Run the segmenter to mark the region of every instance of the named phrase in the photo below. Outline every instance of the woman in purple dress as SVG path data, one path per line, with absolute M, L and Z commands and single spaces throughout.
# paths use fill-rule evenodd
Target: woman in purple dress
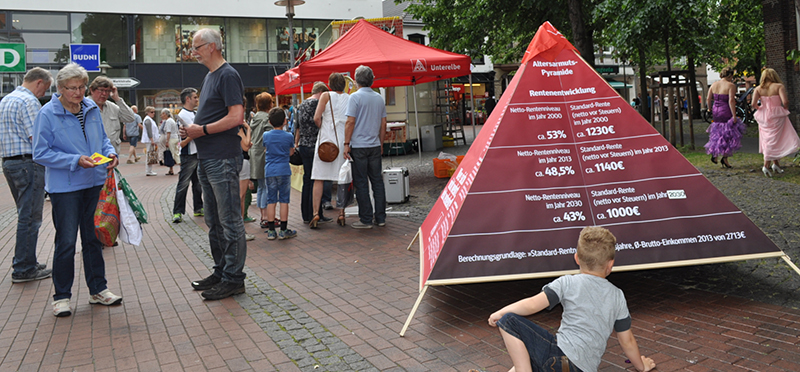
M 741 120 L 735 116 L 736 108 L 735 94 L 736 90 L 736 85 L 732 83 L 733 71 L 730 67 L 725 67 L 720 74 L 721 80 L 713 83 L 709 89 L 707 100 L 707 107 L 712 107 L 712 124 L 708 127 L 709 139 L 705 146 L 707 153 L 712 155 L 711 161 L 716 164 L 718 156 L 722 157 L 720 162 L 723 167 L 731 168 L 727 158 L 741 148 L 741 139 L 745 131 L 745 127 Z

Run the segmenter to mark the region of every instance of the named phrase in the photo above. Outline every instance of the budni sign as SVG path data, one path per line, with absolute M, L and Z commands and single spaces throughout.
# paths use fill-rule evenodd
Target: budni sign
M 88 72 L 100 72 L 99 64 L 101 64 L 100 57 L 100 44 L 70 44 L 70 61 L 82 66 Z
M 15 43 L 11 44 L 7 43 L 2 43 L 0 46 L 0 72 L 20 72 L 24 73 L 26 70 L 26 53 L 25 44 L 19 43 Z

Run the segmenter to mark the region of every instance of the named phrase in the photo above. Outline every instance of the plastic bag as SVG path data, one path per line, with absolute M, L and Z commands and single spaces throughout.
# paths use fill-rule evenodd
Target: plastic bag
M 454 155 L 449 153 L 444 152 L 440 152 L 440 153 L 437 158 L 439 159 L 448 160 L 455 162 L 457 161 L 457 156 Z
M 129 206 L 132 211 L 136 217 L 139 223 L 144 224 L 148 223 L 147 219 L 148 215 L 145 209 L 134 193 L 131 186 L 127 182 L 122 176 L 118 169 L 117 171 L 118 177 L 118 188 L 122 190 L 127 200 Z
M 346 208 L 351 205 L 355 202 L 355 189 L 352 183 L 347 184 L 341 184 L 337 185 L 337 190 L 336 203 L 338 209 L 342 209 Z
M 339 172 L 338 183 L 341 184 L 348 184 L 352 182 L 352 168 L 350 160 L 345 160 L 342 165 Z
M 95 234 L 100 241 L 105 246 L 112 246 L 116 240 L 119 232 L 120 224 L 120 213 L 116 193 L 117 189 L 113 169 L 109 169 L 105 183 L 101 191 L 94 215 Z
M 116 193 L 117 197 L 120 214 L 120 221 L 119 238 L 125 243 L 138 246 L 141 242 L 143 234 L 142 227 L 130 206 L 128 201 L 122 189 L 117 189 Z M 125 179 L 122 179 L 121 175 L 115 174 L 117 183 L 121 183 Z

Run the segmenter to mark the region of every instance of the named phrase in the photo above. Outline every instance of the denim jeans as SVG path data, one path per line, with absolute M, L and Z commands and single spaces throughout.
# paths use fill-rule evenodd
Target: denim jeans
M 235 157 L 224 159 L 199 159 L 198 177 L 203 190 L 203 197 L 205 205 L 205 222 L 209 230 L 210 249 L 214 260 L 214 276 L 220 277 L 224 282 L 243 283 L 246 275 L 242 272 L 245 262 L 247 249 L 239 195 L 239 173 L 242 167 L 243 159 L 241 154 Z
M 557 341 L 555 336 L 526 318 L 516 314 L 511 313 L 507 313 L 497 322 L 497 326 L 510 335 L 521 340 L 524 344 L 529 354 L 533 371 L 562 372 L 562 360 L 569 364 L 569 371 L 574 372 L 582 372 L 573 363 L 569 363 L 569 361 L 561 350 L 557 345 Z
M 179 174 L 179 180 L 176 189 L 176 195 L 174 201 L 173 214 L 185 214 L 186 198 L 188 191 L 190 180 L 192 185 L 193 201 L 193 210 L 197 212 L 203 209 L 202 191 L 197 174 L 198 163 L 197 154 L 191 155 L 180 155 L 181 164 Z
M 311 177 L 313 166 L 314 153 L 315 147 L 299 146 L 298 149 L 302 158 L 304 171 L 303 180 L 303 184 L 301 196 L 301 214 L 304 222 L 310 221 L 314 217 L 313 204 L 313 186 L 314 182 Z M 320 204 L 320 208 L 317 212 L 321 218 L 323 215 L 323 209 Z
M 36 252 L 39 229 L 42 223 L 42 217 L 44 201 L 44 179 L 45 167 L 36 163 L 31 159 L 2 161 L 3 172 L 6 179 L 17 208 L 18 220 L 16 234 L 16 244 L 14 257 L 12 263 L 14 275 L 26 275 L 35 271 L 37 263 Z
M 80 232 L 85 279 L 91 295 L 99 293 L 108 288 L 105 276 L 105 267 L 101 242 L 97 239 L 94 229 L 94 214 L 103 185 L 65 193 L 50 193 L 53 223 L 56 230 L 52 277 L 54 288 L 53 300 L 67 299 L 71 298 L 71 290 L 74 280 L 74 273 L 77 233 Z
M 321 204 L 327 203 L 331 203 L 332 199 L 332 188 L 333 182 L 331 181 L 323 181 L 323 191 L 321 199 Z
M 382 176 L 381 146 L 369 148 L 352 148 L 350 154 L 353 160 L 352 166 L 353 176 L 353 183 L 356 190 L 356 199 L 358 203 L 358 212 L 360 221 L 365 224 L 372 224 L 373 220 L 373 214 L 376 223 L 385 223 L 386 219 L 386 202 L 385 189 Z M 368 187 L 371 182 L 374 201 L 374 214 Z

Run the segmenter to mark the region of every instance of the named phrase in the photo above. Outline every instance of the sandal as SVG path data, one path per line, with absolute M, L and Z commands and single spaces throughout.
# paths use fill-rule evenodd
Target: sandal
M 337 220 L 337 224 L 343 227 L 346 225 L 345 222 L 345 215 L 343 211 L 338 217 Z
M 320 219 L 319 215 L 315 213 L 312 219 L 309 223 L 309 227 L 312 229 L 316 229 L 318 227 L 318 223 Z

